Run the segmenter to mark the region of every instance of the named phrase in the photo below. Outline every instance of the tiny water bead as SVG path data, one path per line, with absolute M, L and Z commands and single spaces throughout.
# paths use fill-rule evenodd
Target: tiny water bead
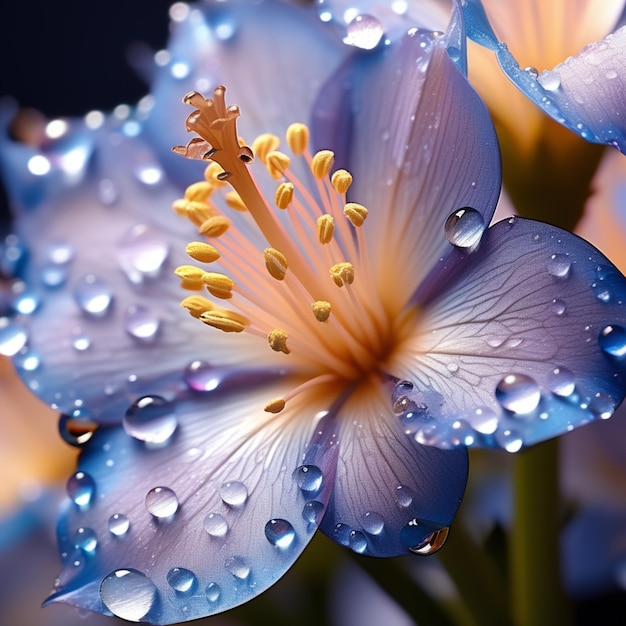
M 108 528 L 110 533 L 116 537 L 122 537 L 127 534 L 130 528 L 130 520 L 124 515 L 120 513 L 115 514 L 111 515 L 108 521 Z
M 248 491 L 246 486 L 240 481 L 229 481 L 222 484 L 219 489 L 219 494 L 224 503 L 233 507 L 238 507 L 243 505 L 246 503 L 248 496 Z
M 323 475 L 321 470 L 315 465 L 303 465 L 296 468 L 293 475 L 296 482 L 301 490 L 308 495 L 316 495 L 321 489 L 323 481 Z
M 95 482 L 89 474 L 81 471 L 77 471 L 69 479 L 66 487 L 68 495 L 78 507 L 86 507 L 91 503 L 95 490 Z
M 129 408 L 123 418 L 123 427 L 127 434 L 136 439 L 151 444 L 162 444 L 168 441 L 174 433 L 178 425 L 174 404 L 159 396 L 144 396 L 133 403 Z
M 233 575 L 233 577 L 239 580 L 246 580 L 250 575 L 251 569 L 245 559 L 239 556 L 232 556 L 227 558 L 224 564 L 225 569 Z
M 74 289 L 74 295 L 76 302 L 81 310 L 86 314 L 93 317 L 101 317 L 107 314 L 111 306 L 113 299 L 113 294 L 105 281 L 93 274 L 87 274 L 78 281 Z
M 283 519 L 272 519 L 267 522 L 264 529 L 266 538 L 272 545 L 284 550 L 292 546 L 296 538 L 295 530 L 291 523 Z
M 524 415 L 532 413 L 538 406 L 541 399 L 541 393 L 538 385 L 533 378 L 525 374 L 509 374 L 502 379 L 498 384 L 495 392 L 496 398 L 502 407 L 512 413 L 519 415 Z
M 116 570 L 105 577 L 100 586 L 100 597 L 105 606 L 116 616 L 129 621 L 137 622 L 145 618 L 154 606 L 158 596 L 158 591 L 152 580 L 140 571 L 131 568 Z
M 166 520 L 173 517 L 179 509 L 179 501 L 174 491 L 167 487 L 155 487 L 146 493 L 145 501 L 145 505 L 148 512 L 154 517 L 161 520 Z
M 626 356 L 626 329 L 619 325 L 614 324 L 605 326 L 600 332 L 598 340 L 600 348 L 610 356 L 620 358 Z
M 444 227 L 444 232 L 446 237 L 451 244 L 458 248 L 465 249 L 471 251 L 475 250 L 478 246 L 486 229 L 486 225 L 482 216 L 478 211 L 470 207 L 464 207 L 452 213 L 446 220 Z
M 169 585 L 177 592 L 183 594 L 187 594 L 193 592 L 198 582 L 194 573 L 188 569 L 179 567 L 174 567 L 168 571 L 166 578 Z
M 205 518 L 203 524 L 204 529 L 211 537 L 224 537 L 228 532 L 228 524 L 225 518 L 221 515 L 217 513 L 209 513 Z

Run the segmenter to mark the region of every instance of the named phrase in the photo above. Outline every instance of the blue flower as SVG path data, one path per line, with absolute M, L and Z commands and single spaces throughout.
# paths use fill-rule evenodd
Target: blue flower
M 0 328 L 0 352 L 14 356 L 26 385 L 62 414 L 61 432 L 82 450 L 77 472 L 67 482 L 69 498 L 58 527 L 63 569 L 51 599 L 136 621 L 171 624 L 222 611 L 251 599 L 273 584 L 295 561 L 318 527 L 335 542 L 366 555 L 430 554 L 443 545 L 465 489 L 468 445 L 516 450 L 611 414 L 624 397 L 626 326 L 624 277 L 591 245 L 563 230 L 517 217 L 489 226 L 500 189 L 499 148 L 486 109 L 466 81 L 463 23 L 457 11 L 444 34 L 417 29 L 386 37 L 377 22 L 357 22 L 344 41 L 305 10 L 267 1 L 256 5 L 214 3 L 179 15 L 167 64 L 153 86 L 154 102 L 50 129 L 47 143 L 36 150 L 3 140 L 2 163 L 16 212 L 16 229 L 31 251 L 24 273 L 33 304 Z M 186 124 L 200 136 L 177 152 L 214 162 L 193 164 L 162 149 L 181 142 L 183 112 L 173 102 L 187 91 L 186 103 L 195 107 Z M 180 305 L 180 280 L 193 293 Z M 287 150 L 280 152 L 277 137 L 287 134 Z

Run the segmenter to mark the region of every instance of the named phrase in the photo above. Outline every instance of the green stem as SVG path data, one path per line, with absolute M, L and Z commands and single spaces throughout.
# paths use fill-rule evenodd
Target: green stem
M 514 461 L 514 519 L 512 533 L 510 537 L 510 560 L 513 608 L 517 626 L 565 626 L 572 623 L 571 609 L 568 604 L 561 584 L 559 544 L 562 514 L 558 480 L 558 438 L 527 448 L 517 454 Z

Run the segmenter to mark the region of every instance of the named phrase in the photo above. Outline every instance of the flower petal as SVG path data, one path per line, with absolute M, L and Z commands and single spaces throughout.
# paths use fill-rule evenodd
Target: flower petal
M 338 453 L 331 500 L 320 529 L 333 540 L 361 554 L 383 557 L 413 553 L 428 554 L 441 547 L 463 496 L 468 472 L 468 459 L 466 449 L 444 450 L 421 445 L 405 433 L 399 420 L 393 416 L 388 397 L 388 389 L 382 387 L 357 391 L 336 414 L 327 416 L 318 424 L 318 435 L 322 432 L 328 443 L 323 453 L 333 456 Z
M 468 0 L 462 4 L 468 26 L 468 36 L 480 44 L 494 51 L 505 74 L 528 98 L 554 119 L 590 142 L 612 145 L 626 152 L 626 124 L 624 114 L 626 107 L 625 85 L 626 77 L 626 27 L 621 28 L 601 41 L 589 44 L 577 56 L 569 58 L 557 66 L 538 75 L 522 69 L 505 44 L 500 42 L 492 30 L 480 0 Z
M 393 403 L 406 426 L 422 442 L 447 447 L 462 445 L 501 447 L 511 451 L 563 433 L 593 420 L 608 418 L 623 399 L 626 389 L 626 279 L 604 256 L 584 240 L 552 226 L 513 217 L 488 229 L 480 248 L 450 267 L 451 284 L 440 274 L 441 293 L 418 304 L 422 312 L 416 331 L 399 358 L 404 371 L 391 373 L 407 383 L 398 385 Z
M 434 266 L 454 250 L 444 233 L 443 225 L 449 215 L 464 207 L 474 207 L 482 230 L 491 220 L 500 189 L 499 153 L 494 129 L 486 109 L 461 72 L 465 64 L 465 53 L 460 16 L 455 12 L 447 34 L 442 37 L 426 31 L 413 29 L 399 41 L 355 58 L 353 81 L 347 89 L 345 75 L 328 85 L 318 106 L 322 119 L 316 126 L 318 144 L 329 142 L 339 154 L 347 153 L 348 166 L 354 177 L 350 198 L 366 205 L 370 211 L 366 230 L 368 256 L 378 259 L 376 267 L 380 293 L 384 294 L 391 284 L 400 286 L 409 297 Z M 342 109 L 334 104 L 343 98 L 347 100 Z M 341 137 L 347 149 L 341 149 Z
M 302 490 L 298 470 L 314 424 L 312 417 L 319 408 L 313 398 L 307 400 L 307 413 L 303 414 L 302 405 L 273 416 L 261 409 L 273 395 L 285 394 L 285 388 L 273 386 L 221 394 L 218 399 L 182 394 L 175 403 L 160 404 L 154 399 L 136 410 L 133 423 L 98 430 L 82 454 L 77 472 L 67 482 L 70 499 L 59 524 L 59 541 L 64 561 L 58 587 L 48 602 L 65 602 L 94 611 L 112 613 L 128 620 L 164 624 L 190 620 L 229 609 L 256 596 L 278 580 L 299 556 L 317 528 L 315 520 L 302 515 L 310 493 Z M 146 437 L 157 432 L 167 420 L 174 420 L 175 429 L 159 445 Z M 325 507 L 324 494 L 319 494 L 320 506 Z

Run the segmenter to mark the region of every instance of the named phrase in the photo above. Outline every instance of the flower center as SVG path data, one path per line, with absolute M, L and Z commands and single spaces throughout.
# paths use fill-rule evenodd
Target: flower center
M 238 137 L 236 126 L 239 108 L 225 105 L 225 87 L 217 87 L 212 101 L 192 91 L 183 100 L 197 109 L 187 118 L 187 129 L 198 134 L 187 146 L 175 146 L 174 151 L 186 157 L 211 161 L 205 172 L 205 180 L 188 186 L 184 198 L 174 202 L 174 209 L 194 224 L 204 239 L 189 243 L 185 251 L 196 261 L 203 264 L 218 263 L 222 271 L 208 271 L 194 265 L 184 265 L 175 270 L 186 290 L 210 292 L 212 300 L 195 293 L 181 302 L 195 318 L 222 332 L 248 333 L 265 338 L 269 349 L 284 356 L 286 369 L 298 372 L 304 382 L 286 397 L 271 402 L 265 407 L 268 412 L 280 412 L 290 398 L 316 384 L 336 383 L 352 386 L 376 376 L 386 376 L 388 363 L 414 319 L 402 304 L 382 302 L 375 292 L 373 260 L 368 257 L 363 227 L 369 211 L 361 204 L 346 201 L 346 193 L 352 182 L 352 175 L 344 169 L 333 170 L 334 154 L 327 149 L 311 154 L 308 147 L 309 129 L 298 122 L 287 128 L 286 139 L 292 157 L 278 150 L 281 140 L 275 135 L 261 134 L 249 149 Z M 255 157 L 263 163 L 276 188 L 270 203 L 257 185 L 250 166 Z M 225 204 L 238 213 L 235 223 L 219 210 L 214 200 L 216 193 L 224 195 Z

